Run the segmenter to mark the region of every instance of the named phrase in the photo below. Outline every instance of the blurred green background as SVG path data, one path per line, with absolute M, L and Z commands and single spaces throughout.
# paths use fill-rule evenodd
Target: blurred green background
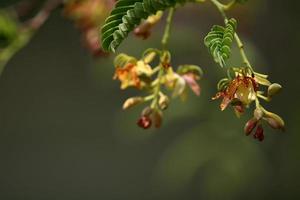
M 230 108 L 224 112 L 219 111 L 219 102 L 210 100 L 216 91 L 215 84 L 223 75 L 223 71 L 213 62 L 202 41 L 212 24 L 222 23 L 221 17 L 210 4 L 197 7 L 190 5 L 177 11 L 170 43 L 174 64 L 199 64 L 205 72 L 205 77 L 201 82 L 202 94 L 199 98 L 190 94 L 185 104 L 178 100 L 173 101 L 165 115 L 163 128 L 156 130 L 141 130 L 135 124 L 142 106 L 125 112 L 121 110 L 122 101 L 136 92 L 132 91 L 120 91 L 118 82 L 112 80 L 113 73 L 112 56 L 95 61 L 81 45 L 79 33 L 70 22 L 62 18 L 60 11 L 57 10 L 28 46 L 16 55 L 9 63 L 0 80 L 0 199 L 11 200 L 67 200 L 71 199 L 102 200 L 154 200 L 237 199 L 300 199 L 300 157 L 299 76 L 298 63 L 300 39 L 300 5 L 299 1 L 267 0 L 252 0 L 245 6 L 239 6 L 229 14 L 239 19 L 239 32 L 246 44 L 246 49 L 254 66 L 258 71 L 269 74 L 271 81 L 281 83 L 284 87 L 283 92 L 266 108 L 281 115 L 286 120 L 287 130 L 284 134 L 267 128 L 265 141 L 261 143 L 243 135 L 243 127 L 250 114 L 237 119 Z M 150 40 L 144 41 L 131 37 L 119 49 L 138 57 L 146 47 L 158 47 L 163 26 L 159 24 Z M 231 62 L 235 63 L 240 60 L 234 57 Z

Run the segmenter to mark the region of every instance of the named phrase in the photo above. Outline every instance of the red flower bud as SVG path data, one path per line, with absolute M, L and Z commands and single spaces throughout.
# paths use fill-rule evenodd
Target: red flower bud
M 256 130 L 255 134 L 253 136 L 254 138 L 260 140 L 258 141 L 263 141 L 264 139 L 264 131 L 262 125 L 259 125 Z
M 252 131 L 253 131 L 256 126 L 258 122 L 255 118 L 253 118 L 249 120 L 246 124 L 244 128 L 244 131 L 247 136 L 250 135 Z
M 148 116 L 143 116 L 138 120 L 137 124 L 138 126 L 144 129 L 147 129 L 151 127 L 152 121 Z

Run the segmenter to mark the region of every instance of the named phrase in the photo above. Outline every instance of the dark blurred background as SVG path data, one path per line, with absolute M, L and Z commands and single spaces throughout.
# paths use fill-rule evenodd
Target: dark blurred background
M 179 100 L 174 100 L 165 115 L 163 128 L 156 130 L 141 130 L 135 124 L 142 106 L 125 112 L 121 110 L 122 102 L 134 92 L 120 91 L 118 82 L 112 80 L 113 73 L 112 56 L 95 61 L 81 45 L 79 34 L 70 21 L 64 19 L 61 15 L 61 11 L 57 10 L 28 46 L 16 55 L 9 63 L 0 80 L 0 200 L 71 200 L 76 199 L 97 200 L 146 200 L 245 199 L 300 199 L 300 159 L 299 72 L 300 1 L 268 0 L 252 0 L 244 6 L 238 6 L 229 15 L 239 19 L 239 32 L 246 44 L 246 49 L 254 66 L 258 71 L 269 74 L 271 81 L 281 83 L 284 87 L 283 92 L 270 104 L 266 105 L 268 109 L 281 115 L 286 120 L 287 130 L 284 134 L 267 128 L 265 141 L 261 143 L 243 135 L 243 127 L 251 113 L 238 120 L 230 109 L 223 112 L 219 112 L 219 102 L 210 100 L 216 91 L 215 84 L 223 76 L 223 72 L 212 60 L 203 43 L 203 38 L 213 24 L 222 24 L 221 17 L 209 3 L 202 6 L 189 5 L 177 12 L 170 43 L 174 64 L 199 64 L 205 72 L 205 77 L 201 82 L 202 94 L 199 98 L 190 94 L 188 99 L 184 104 Z M 131 37 L 123 43 L 119 51 L 139 56 L 146 47 L 159 47 L 163 23 L 155 29 L 151 39 L 144 41 Z M 231 62 L 235 63 L 240 60 L 234 57 Z

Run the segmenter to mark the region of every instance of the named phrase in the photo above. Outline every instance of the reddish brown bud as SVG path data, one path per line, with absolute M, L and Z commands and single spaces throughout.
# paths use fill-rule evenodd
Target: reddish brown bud
M 253 118 L 249 120 L 246 124 L 244 128 L 244 131 L 247 136 L 250 135 L 252 131 L 253 131 L 256 126 L 258 122 L 255 118 Z
M 142 39 L 146 39 L 150 36 L 151 32 L 150 31 L 152 27 L 152 23 L 151 25 L 150 23 L 146 21 L 142 23 L 139 26 L 134 29 L 134 33 L 137 37 L 141 37 Z
M 148 107 L 144 108 L 144 109 L 141 114 L 143 116 L 147 116 L 148 117 L 152 114 L 153 110 L 152 108 Z
M 143 116 L 138 120 L 137 124 L 138 126 L 144 129 L 147 129 L 151 127 L 152 121 L 148 116 Z
M 264 131 L 262 125 L 259 125 L 256 130 L 255 134 L 253 136 L 254 138 L 260 140 L 258 141 L 263 141 L 264 139 Z
M 157 111 L 153 112 L 152 116 L 154 124 L 154 125 L 156 128 L 160 128 L 160 127 L 162 123 L 162 117 L 163 115 L 161 111 Z

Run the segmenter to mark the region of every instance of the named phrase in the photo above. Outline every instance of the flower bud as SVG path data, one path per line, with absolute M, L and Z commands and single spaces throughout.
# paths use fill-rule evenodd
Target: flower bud
M 159 99 L 159 102 L 158 103 L 160 108 L 163 110 L 167 109 L 168 106 L 170 102 L 169 98 L 165 95 L 161 95 Z
M 267 117 L 264 118 L 270 126 L 271 127 L 274 129 L 276 129 L 284 131 L 285 125 L 285 123 L 281 117 L 273 113 L 267 113 Z
M 158 111 L 153 112 L 152 117 L 154 124 L 155 127 L 158 128 L 160 127 L 162 123 L 162 119 L 163 115 L 161 111 L 158 110 Z
M 146 116 L 142 116 L 141 119 L 140 117 L 137 123 L 138 126 L 144 129 L 147 129 L 151 127 L 152 121 L 150 118 L 151 117 Z
M 152 27 L 160 20 L 163 14 L 160 10 L 156 15 L 152 15 L 150 16 L 137 27 L 135 28 L 134 33 L 136 36 L 141 37 L 144 39 L 146 39 L 150 36 Z
M 141 114 L 143 116 L 150 116 L 152 114 L 153 110 L 152 108 L 148 107 L 144 108 L 144 109 Z
M 164 51 L 161 57 L 161 62 L 164 68 L 166 68 L 166 69 L 170 67 L 171 59 L 171 55 L 169 51 Z
M 260 140 L 258 141 L 263 141 L 264 139 L 264 131 L 262 125 L 259 125 L 256 130 L 255 134 L 253 136 L 254 138 Z
M 281 91 L 282 87 L 280 84 L 274 83 L 272 84 L 268 87 L 268 96 L 271 97 L 272 97 L 277 94 Z
M 151 32 L 152 24 L 151 24 L 147 21 L 143 21 L 145 22 L 142 22 L 139 26 L 134 29 L 134 33 L 137 37 L 141 37 L 143 39 L 147 39 L 151 34 Z
M 125 110 L 134 106 L 138 104 L 143 102 L 145 100 L 141 97 L 130 97 L 132 98 L 128 98 L 124 103 L 123 106 L 123 110 Z
M 256 108 L 254 112 L 254 117 L 257 119 L 255 120 L 259 120 L 263 117 L 264 113 L 260 108 Z
M 252 131 L 253 131 L 256 126 L 258 122 L 255 118 L 253 118 L 249 120 L 246 124 L 244 128 L 244 131 L 247 136 L 250 135 Z

